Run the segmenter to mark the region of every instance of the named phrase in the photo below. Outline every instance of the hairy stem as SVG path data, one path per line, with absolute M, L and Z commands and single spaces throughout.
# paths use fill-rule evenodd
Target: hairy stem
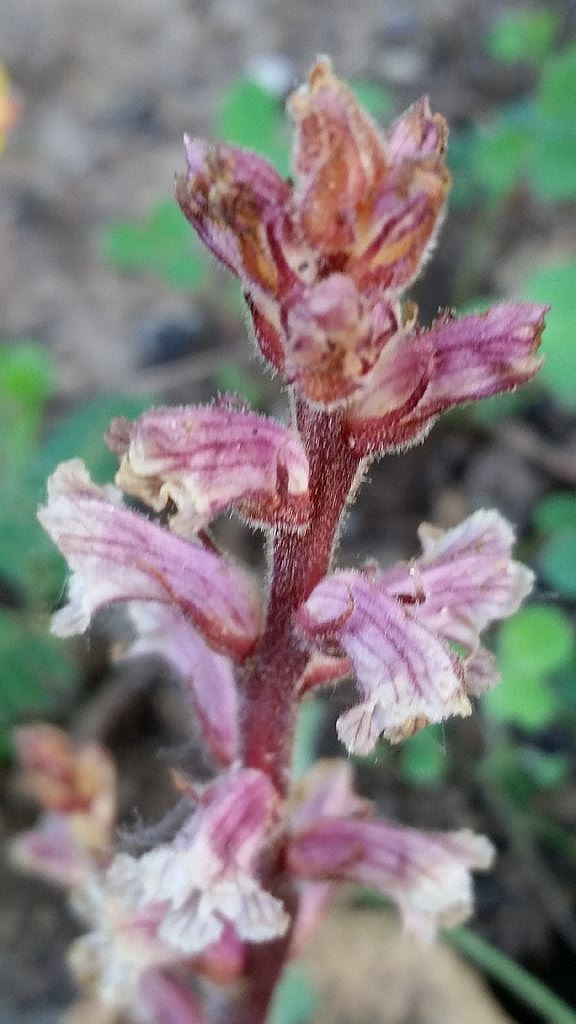
M 329 570 L 343 512 L 358 475 L 359 461 L 342 440 L 340 415 L 316 411 L 301 403 L 296 408 L 297 424 L 309 459 L 311 508 L 310 524 L 304 533 L 278 527 L 271 550 L 270 589 L 265 627 L 259 647 L 245 667 L 240 682 L 242 698 L 241 738 L 244 765 L 266 772 L 282 797 L 288 792 L 296 710 L 295 686 L 306 666 L 309 656 L 300 643 L 292 623 L 293 614 Z M 239 999 L 233 999 L 217 1013 L 218 1024 L 261 1024 L 265 1019 L 274 989 L 286 958 L 289 936 L 274 942 L 250 947 L 245 972 L 246 982 Z M 283 869 L 284 842 L 280 837 L 261 869 L 262 883 L 290 909 L 296 903 Z

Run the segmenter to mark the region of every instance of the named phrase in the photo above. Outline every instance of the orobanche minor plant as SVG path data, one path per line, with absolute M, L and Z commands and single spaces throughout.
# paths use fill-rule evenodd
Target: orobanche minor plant
M 72 946 L 71 963 L 85 998 L 73 1019 L 159 1021 L 249 1024 L 264 1022 L 282 967 L 299 951 L 341 880 L 371 885 L 397 904 L 407 929 L 423 939 L 470 914 L 472 870 L 487 868 L 493 852 L 489 841 L 468 831 L 423 833 L 379 818 L 353 791 L 350 767 L 346 762 L 321 762 L 295 786 L 289 771 L 299 702 L 317 689 L 353 674 L 360 698 L 338 720 L 338 735 L 350 754 L 367 754 L 381 735 L 396 743 L 427 724 L 471 711 L 471 700 L 498 681 L 493 659 L 479 635 L 492 621 L 512 615 L 532 586 L 532 572 L 512 559 L 513 530 L 497 512 L 480 510 L 449 531 L 421 527 L 422 554 L 390 568 L 335 569 L 335 550 L 345 510 L 372 460 L 421 441 L 441 411 L 518 386 L 536 373 L 545 306 L 511 303 L 459 319 L 444 315 L 427 330 L 418 325 L 416 306 L 401 299 L 432 250 L 450 183 L 444 161 L 446 122 L 421 99 L 383 136 L 323 58 L 288 102 L 295 128 L 294 183 L 285 180 L 260 156 L 231 146 L 186 139 L 187 171 L 175 188 L 180 206 L 205 245 L 241 281 L 261 356 L 285 380 L 291 406 L 288 426 L 248 410 L 231 397 L 207 406 L 154 409 L 134 421 L 114 420 L 107 441 L 120 458 L 116 488 L 95 486 L 78 459 L 60 465 L 52 477 L 40 520 L 71 566 L 68 604 L 55 614 L 53 630 L 63 636 L 85 631 L 98 608 L 125 603 L 134 626 L 133 652 L 159 652 L 178 670 L 214 765 L 213 780 L 203 784 L 174 773 L 180 805 L 141 852 L 113 852 L 114 786 L 110 759 L 94 744 L 76 748 L 53 727 L 31 726 L 20 733 L 21 754 L 30 784 L 46 809 L 39 827 L 17 843 L 19 860 L 67 885 L 90 930 Z M 268 575 L 264 587 L 217 549 L 208 532 L 211 519 L 231 508 L 268 535 Z M 122 504 L 121 491 L 149 507 L 150 517 Z

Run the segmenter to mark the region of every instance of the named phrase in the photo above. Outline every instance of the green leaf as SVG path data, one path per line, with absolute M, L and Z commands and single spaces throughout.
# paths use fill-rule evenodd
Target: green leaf
M 200 243 L 174 200 L 165 200 L 156 205 L 147 217 L 134 221 L 117 221 L 106 226 L 102 233 L 102 246 L 104 258 L 109 264 L 127 272 L 156 274 L 175 288 L 191 289 L 201 285 L 207 274 L 208 263 Z
M 539 62 L 550 53 L 559 30 L 559 19 L 555 13 L 543 8 L 526 11 L 506 11 L 497 18 L 489 32 L 487 42 L 488 52 L 495 58 L 505 63 L 515 63 L 520 61 Z
M 472 932 L 462 928 L 456 928 L 444 933 L 445 939 L 489 976 L 527 1005 L 540 1019 L 548 1024 L 576 1024 L 576 1011 L 561 1000 L 549 989 L 527 971 L 503 953 Z
M 498 662 L 503 673 L 517 676 L 528 675 L 538 677 L 567 665 L 574 651 L 574 636 L 571 623 L 567 615 L 560 609 L 546 605 L 534 605 L 523 609 L 501 625 L 498 640 Z
M 560 785 L 568 779 L 571 771 L 570 760 L 566 755 L 543 751 L 535 747 L 520 747 L 519 753 L 523 768 L 531 775 L 539 789 L 550 789 Z
M 4 478 L 7 472 L 18 472 L 22 462 L 28 459 L 33 448 L 46 403 L 55 390 L 54 373 L 51 360 L 45 345 L 24 339 L 0 347 L 0 429 L 2 440 L 0 459 L 0 473 Z
M 548 495 L 537 504 L 533 517 L 536 528 L 542 533 L 553 533 L 566 527 L 576 527 L 576 493 L 559 492 Z
M 576 46 L 573 46 L 547 61 L 539 86 L 536 99 L 537 108 L 545 119 L 561 119 L 568 126 L 573 125 L 574 113 L 574 98 L 576 94 Z
M 543 575 L 548 583 L 563 596 L 576 600 L 576 526 L 568 526 L 549 537 L 541 549 L 539 559 Z
M 287 173 L 289 165 L 289 153 L 288 130 L 282 107 L 277 98 L 260 85 L 249 79 L 240 79 L 225 97 L 217 113 L 216 122 L 217 134 L 228 142 L 256 151 L 269 159 L 281 174 Z
M 542 729 L 552 722 L 559 711 L 557 699 L 549 684 L 539 676 L 503 674 L 502 682 L 483 697 L 488 714 L 496 720 L 518 725 L 529 731 Z
M 500 117 L 490 125 L 480 130 L 473 156 L 476 176 L 480 184 L 495 198 L 502 198 L 510 192 L 520 177 L 533 143 L 533 134 L 528 127 L 521 124 L 508 123 Z
M 430 727 L 415 735 L 405 742 L 400 752 L 399 763 L 401 773 L 404 779 L 412 784 L 421 786 L 432 785 L 440 781 L 446 776 L 448 761 L 444 747 L 442 733 L 439 726 Z
M 105 483 L 112 479 L 117 465 L 116 456 L 106 447 L 103 437 L 113 417 L 121 415 L 136 417 L 150 404 L 149 400 L 139 397 L 103 396 L 74 409 L 63 417 L 32 454 L 17 478 L 0 478 L 0 574 L 18 588 L 28 602 L 39 604 L 53 600 L 62 585 L 66 571 L 64 561 L 37 521 L 36 510 L 45 497 L 46 479 L 60 462 L 73 457 L 84 458 L 93 477 Z
M 19 402 L 23 407 L 31 409 L 35 412 L 42 411 L 47 400 L 53 394 L 55 387 L 55 377 L 52 362 L 45 345 L 31 340 L 24 339 L 14 343 L 0 347 L 0 396 L 10 396 Z
M 285 969 L 276 991 L 267 1024 L 306 1024 L 310 1021 L 317 1008 L 317 998 L 310 979 L 301 966 L 297 964 L 292 964 Z
M 537 196 L 544 201 L 568 201 L 576 196 L 576 131 L 573 121 L 568 124 L 562 123 L 556 126 L 552 125 L 548 131 L 542 131 L 535 134 L 534 145 L 526 172 Z M 574 82 L 574 93 L 576 96 L 576 82 Z
M 526 281 L 523 290 L 523 297 L 530 301 L 551 304 L 551 309 L 547 317 L 547 325 L 543 336 L 542 351 L 546 358 L 538 379 L 547 385 L 561 405 L 572 411 L 576 411 L 576 352 L 574 318 L 574 297 L 576 293 L 576 261 L 546 267 L 531 274 Z

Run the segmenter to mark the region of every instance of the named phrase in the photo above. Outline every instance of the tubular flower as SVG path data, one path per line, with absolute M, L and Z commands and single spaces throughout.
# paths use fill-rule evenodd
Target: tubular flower
M 480 648 L 480 631 L 496 620 L 512 614 L 532 587 L 533 574 L 510 557 L 514 537 L 510 526 L 495 512 L 479 511 L 454 529 L 444 532 L 425 527 L 421 531 L 424 553 L 409 566 L 400 565 L 384 572 L 337 571 L 319 584 L 295 616 L 302 630 L 321 644 L 335 644 L 352 663 L 364 701 L 338 719 L 338 733 L 350 752 L 364 754 L 371 750 L 381 732 L 394 742 L 431 722 L 470 712 L 469 694 L 476 695 L 497 680 L 489 653 Z M 460 644 L 468 654 L 458 654 L 452 644 Z
M 247 576 L 222 558 L 197 544 L 184 541 L 118 503 L 118 496 L 93 484 L 81 460 L 60 464 L 48 483 L 48 505 L 39 510 L 40 521 L 66 558 L 74 574 L 69 585 L 69 604 L 54 615 L 53 630 L 59 635 L 66 636 L 86 629 L 93 614 L 101 607 L 114 602 L 147 601 L 176 606 L 195 625 L 214 648 L 237 658 L 242 658 L 253 648 L 259 632 L 259 604 Z
M 116 812 L 116 783 L 113 763 L 107 752 L 96 743 L 86 743 L 75 748 L 66 734 L 57 727 L 41 724 L 22 727 L 15 732 L 16 748 L 22 770 L 21 783 L 44 811 L 39 823 L 33 828 L 19 835 L 11 845 L 11 856 L 17 865 L 68 889 L 80 887 L 98 864 L 105 863 L 111 843 Z
M 282 935 L 288 926 L 289 919 L 280 901 L 264 890 L 255 877 L 255 862 L 274 815 L 276 798 L 272 785 L 263 774 L 254 770 L 245 770 L 222 778 L 207 789 L 200 806 L 170 844 L 159 846 L 137 859 L 122 853 L 116 857 L 108 873 L 108 887 L 136 911 L 162 905 L 163 913 L 157 934 L 164 943 L 186 955 L 198 954 L 221 938 L 226 921 L 231 923 L 240 939 L 261 942 Z
M 547 307 L 521 303 L 498 305 L 485 313 L 467 316 L 460 319 L 442 318 L 428 331 L 410 326 L 398 334 L 390 345 L 385 348 L 371 378 L 362 392 L 351 404 L 346 415 L 344 433 L 349 443 L 359 455 L 382 453 L 408 447 L 423 438 L 433 425 L 439 414 L 453 407 L 515 388 L 533 378 L 542 363 L 537 351 L 543 329 Z
M 299 436 L 273 420 L 257 414 L 232 408 L 193 406 L 150 410 L 133 423 L 126 420 L 114 420 L 108 435 L 109 445 L 122 457 L 116 483 L 123 491 L 140 499 L 159 513 L 170 503 L 176 511 L 170 518 L 171 530 L 188 536 L 207 525 L 217 514 L 233 504 L 250 518 L 269 523 L 303 526 L 307 521 L 309 510 L 307 459 Z
M 494 850 L 488 840 L 467 830 L 448 833 L 424 832 L 377 820 L 360 820 L 343 817 L 325 817 L 293 836 L 289 854 L 289 864 L 295 874 L 305 879 L 354 881 L 372 887 L 390 898 L 400 909 L 406 930 L 424 941 L 431 941 L 439 927 L 456 925 L 468 917 L 472 906 L 471 869 L 484 870 L 491 865 Z

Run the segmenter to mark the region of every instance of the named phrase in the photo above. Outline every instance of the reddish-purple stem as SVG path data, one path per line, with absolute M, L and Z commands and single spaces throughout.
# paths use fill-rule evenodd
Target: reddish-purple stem
M 242 759 L 245 766 L 259 769 L 269 776 L 282 797 L 287 795 L 297 705 L 295 687 L 305 668 L 309 657 L 294 630 L 293 613 L 328 572 L 342 515 L 359 471 L 359 460 L 342 439 L 340 415 L 314 410 L 300 402 L 296 410 L 296 422 L 309 459 L 311 509 L 310 524 L 304 533 L 278 526 L 272 546 L 270 590 L 264 631 L 258 648 L 244 667 L 240 682 L 242 706 L 241 731 Z M 286 935 L 282 939 L 249 947 L 243 987 L 237 999 L 232 998 L 217 1009 L 217 1024 L 261 1024 L 265 1019 L 274 989 L 285 961 L 290 937 Z M 283 840 L 279 838 L 261 869 L 262 880 L 268 890 L 281 898 L 289 910 L 296 900 L 283 869 Z

